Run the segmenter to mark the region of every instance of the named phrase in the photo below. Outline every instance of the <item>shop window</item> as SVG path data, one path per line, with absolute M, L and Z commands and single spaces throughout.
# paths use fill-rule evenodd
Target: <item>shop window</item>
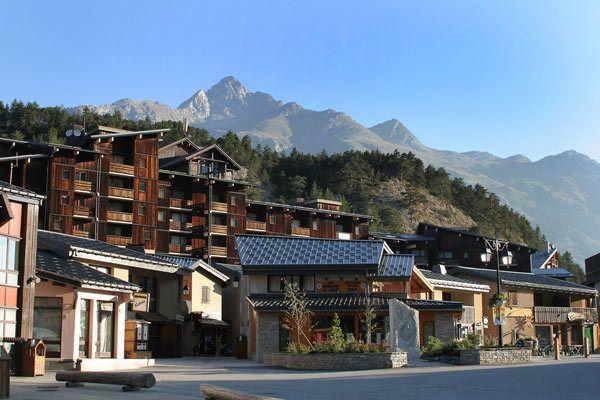
M 62 298 L 58 297 L 35 297 L 34 304 L 33 329 L 33 335 L 35 339 L 42 339 L 46 345 L 47 357 L 60 358 L 61 346 L 62 310 Z
M 115 305 L 113 302 L 97 301 L 97 325 L 98 333 L 96 345 L 96 357 L 101 358 L 110 358 L 113 356 L 114 342 L 114 317 Z

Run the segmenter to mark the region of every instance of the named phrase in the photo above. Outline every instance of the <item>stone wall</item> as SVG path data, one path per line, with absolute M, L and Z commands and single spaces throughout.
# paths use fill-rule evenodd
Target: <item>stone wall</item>
M 441 312 L 437 312 L 435 315 L 434 327 L 435 331 L 435 337 L 439 339 L 444 343 L 448 343 L 452 342 L 455 338 L 455 330 L 454 317 L 452 313 Z
M 279 351 L 279 318 L 278 314 L 260 313 L 257 317 L 257 321 L 256 334 L 257 338 L 256 349 L 256 361 L 261 362 L 263 361 L 263 356 L 268 353 L 274 353 Z
M 484 349 L 464 350 L 460 350 L 459 360 L 459 364 L 464 365 L 482 365 L 505 364 L 511 364 L 528 363 L 532 362 L 532 353 L 531 349 L 513 348 L 488 348 Z
M 398 368 L 408 365 L 407 354 L 403 352 L 391 352 L 389 353 L 322 353 L 304 354 L 278 353 L 264 354 L 263 360 L 266 365 L 273 366 L 278 366 L 291 369 L 310 370 L 362 370 L 392 368 Z

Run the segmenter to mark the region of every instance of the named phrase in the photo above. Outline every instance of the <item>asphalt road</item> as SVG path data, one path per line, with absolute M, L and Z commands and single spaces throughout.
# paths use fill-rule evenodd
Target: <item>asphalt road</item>
M 157 383 L 155 387 L 137 392 L 122 393 L 118 386 L 88 384 L 83 388 L 66 388 L 53 380 L 53 373 L 37 378 L 11 378 L 11 399 L 59 400 L 82 399 L 161 399 L 174 400 L 200 398 L 197 386 L 201 383 L 209 383 L 247 392 L 287 399 L 440 399 L 483 400 L 506 399 L 600 399 L 600 356 L 591 358 L 555 361 L 547 360 L 526 365 L 495 367 L 472 367 L 425 363 L 403 369 L 351 372 L 303 372 L 269 368 L 244 360 L 205 358 L 190 358 L 171 360 L 160 360 L 157 365 L 146 370 L 156 373 Z

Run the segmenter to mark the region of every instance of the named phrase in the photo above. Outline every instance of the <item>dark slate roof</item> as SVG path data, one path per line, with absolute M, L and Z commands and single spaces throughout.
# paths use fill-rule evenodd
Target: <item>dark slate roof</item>
M 597 291 L 586 286 L 553 278 L 541 275 L 536 275 L 532 273 L 500 271 L 501 281 L 503 285 L 527 288 L 533 289 L 554 291 L 590 295 L 596 295 Z M 462 267 L 457 267 L 452 269 L 451 273 L 454 274 L 471 276 L 493 281 L 496 281 L 496 271 L 489 269 Z
M 403 241 L 432 241 L 436 239 L 430 236 L 415 234 L 408 234 L 390 233 L 374 232 L 370 232 L 369 235 L 374 238 L 385 239 L 389 239 Z
M 0 181 L 0 191 L 13 194 L 20 196 L 28 197 L 36 199 L 41 200 L 45 198 L 45 196 L 38 194 L 31 190 L 22 188 L 18 186 L 10 184 L 4 181 Z
M 323 214 L 328 214 L 344 216 L 349 216 L 359 218 L 368 219 L 372 219 L 372 216 L 362 214 L 347 212 L 327 210 L 317 209 L 317 208 L 298 205 L 294 205 L 272 202 L 263 201 L 255 200 L 247 200 L 246 202 L 252 205 L 252 204 L 264 206 L 270 206 L 276 208 L 288 208 L 294 210 L 306 211 L 311 212 Z
M 229 277 L 218 270 L 204 261 L 200 259 L 189 257 L 175 256 L 167 254 L 154 254 L 153 256 L 168 262 L 172 264 L 178 265 L 182 269 L 188 271 L 198 271 L 200 270 L 210 275 L 223 283 L 228 281 Z
M 402 279 L 410 278 L 414 264 L 414 256 L 411 254 L 384 254 L 381 259 L 376 276 L 379 278 Z
M 552 277 L 559 278 L 569 278 L 574 276 L 567 270 L 559 267 L 560 268 L 532 268 L 532 273 L 539 275 Z
M 316 312 L 329 312 L 360 311 L 364 309 L 365 305 L 365 298 L 362 294 L 356 293 L 324 293 L 316 294 L 306 294 L 308 310 Z M 247 296 L 256 311 L 269 312 L 281 311 L 287 308 L 287 303 L 283 295 L 279 294 L 256 294 Z M 420 311 L 462 311 L 462 303 L 432 300 L 403 299 L 399 299 L 409 306 Z M 387 309 L 389 297 L 376 297 L 372 297 L 375 310 L 382 310 Z
M 241 276 L 242 270 L 240 265 L 233 264 L 219 263 L 214 263 L 213 267 L 222 273 L 226 275 L 231 279 L 238 278 Z
M 451 275 L 447 274 L 441 274 L 424 269 L 419 269 L 424 276 L 429 280 L 445 281 L 451 284 L 454 283 L 461 285 L 476 286 L 488 286 L 483 284 Z
M 543 267 L 550 257 L 554 255 L 557 251 L 557 249 L 555 248 L 548 251 L 549 250 L 538 251 L 534 253 L 531 255 L 532 265 L 532 269 L 535 268 L 537 269 Z
M 350 267 L 365 266 L 376 267 L 379 263 L 384 247 L 384 241 L 366 240 L 350 240 L 328 239 L 280 236 L 246 235 L 237 235 L 236 240 L 237 248 L 240 259 L 240 264 L 245 268 L 249 267 L 300 266 L 339 266 Z
M 45 278 L 52 280 L 58 280 L 64 283 L 71 283 L 80 286 L 85 284 L 89 285 L 137 291 L 141 289 L 136 285 L 104 273 L 93 268 L 70 259 L 62 258 L 50 252 L 37 250 L 37 274 Z
M 117 246 L 98 240 L 80 237 L 54 232 L 43 230 L 38 230 L 38 247 L 44 249 L 48 249 L 48 247 L 61 247 L 66 246 L 72 249 L 80 249 L 84 251 L 111 256 L 117 258 L 122 258 L 143 263 L 149 263 L 175 269 L 177 266 L 155 256 L 127 248 Z

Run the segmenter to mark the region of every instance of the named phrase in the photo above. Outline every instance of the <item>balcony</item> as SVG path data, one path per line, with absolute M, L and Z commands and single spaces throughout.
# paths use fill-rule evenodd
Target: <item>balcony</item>
M 597 322 L 598 320 L 598 311 L 594 308 L 570 307 L 555 307 L 537 306 L 534 307 L 535 321 L 537 323 L 564 323 L 576 321 Z
M 91 215 L 91 208 L 86 206 L 84 206 L 76 205 L 74 208 L 74 216 L 79 217 L 90 217 Z
M 92 182 L 80 180 L 76 180 L 74 184 L 74 190 L 76 191 L 87 192 L 91 192 L 92 190 Z
M 227 249 L 226 247 L 216 246 L 211 246 L 209 252 L 210 256 L 213 257 L 227 257 Z
M 476 323 L 475 312 L 475 307 L 473 306 L 469 306 L 463 305 L 463 312 L 460 319 L 459 323 L 464 326 L 468 325 L 472 325 Z
M 291 234 L 295 236 L 305 236 L 310 237 L 310 228 L 306 227 L 296 227 L 292 226 L 291 230 Z
M 73 231 L 73 235 L 78 237 L 89 238 L 92 236 L 90 232 L 88 231 L 75 229 L 74 227 Z
M 184 231 L 190 229 L 192 224 L 189 222 L 174 221 L 170 221 L 169 224 L 169 229 L 171 230 Z
M 126 246 L 132 243 L 132 238 L 130 237 L 114 235 L 107 235 L 106 237 L 106 241 L 107 243 L 119 246 Z
M 108 190 L 108 196 L 121 198 L 128 199 L 133 199 L 134 195 L 134 193 L 133 189 L 122 188 L 114 187 L 109 187 Z
M 107 211 L 107 220 L 112 222 L 116 222 L 131 223 L 133 218 L 132 219 L 133 215 L 132 213 L 117 211 L 109 211 L 111 210 Z
M 191 209 L 193 206 L 193 201 L 188 199 L 184 199 L 172 198 L 170 200 L 170 205 L 172 208 L 185 209 Z
M 169 246 L 169 252 L 174 253 L 183 253 L 188 252 L 192 250 L 192 246 L 188 244 L 187 245 L 175 244 L 170 243 Z
M 227 227 L 226 225 L 212 224 L 210 233 L 214 234 L 227 235 Z
M 112 173 L 124 175 L 133 176 L 134 174 L 134 167 L 133 165 L 129 165 L 111 162 L 109 169 L 109 172 Z
M 213 201 L 210 206 L 210 210 L 214 212 L 225 213 L 229 212 L 228 211 L 228 207 L 227 203 Z
M 262 221 L 247 220 L 246 223 L 246 230 L 255 231 L 266 231 L 266 222 Z

